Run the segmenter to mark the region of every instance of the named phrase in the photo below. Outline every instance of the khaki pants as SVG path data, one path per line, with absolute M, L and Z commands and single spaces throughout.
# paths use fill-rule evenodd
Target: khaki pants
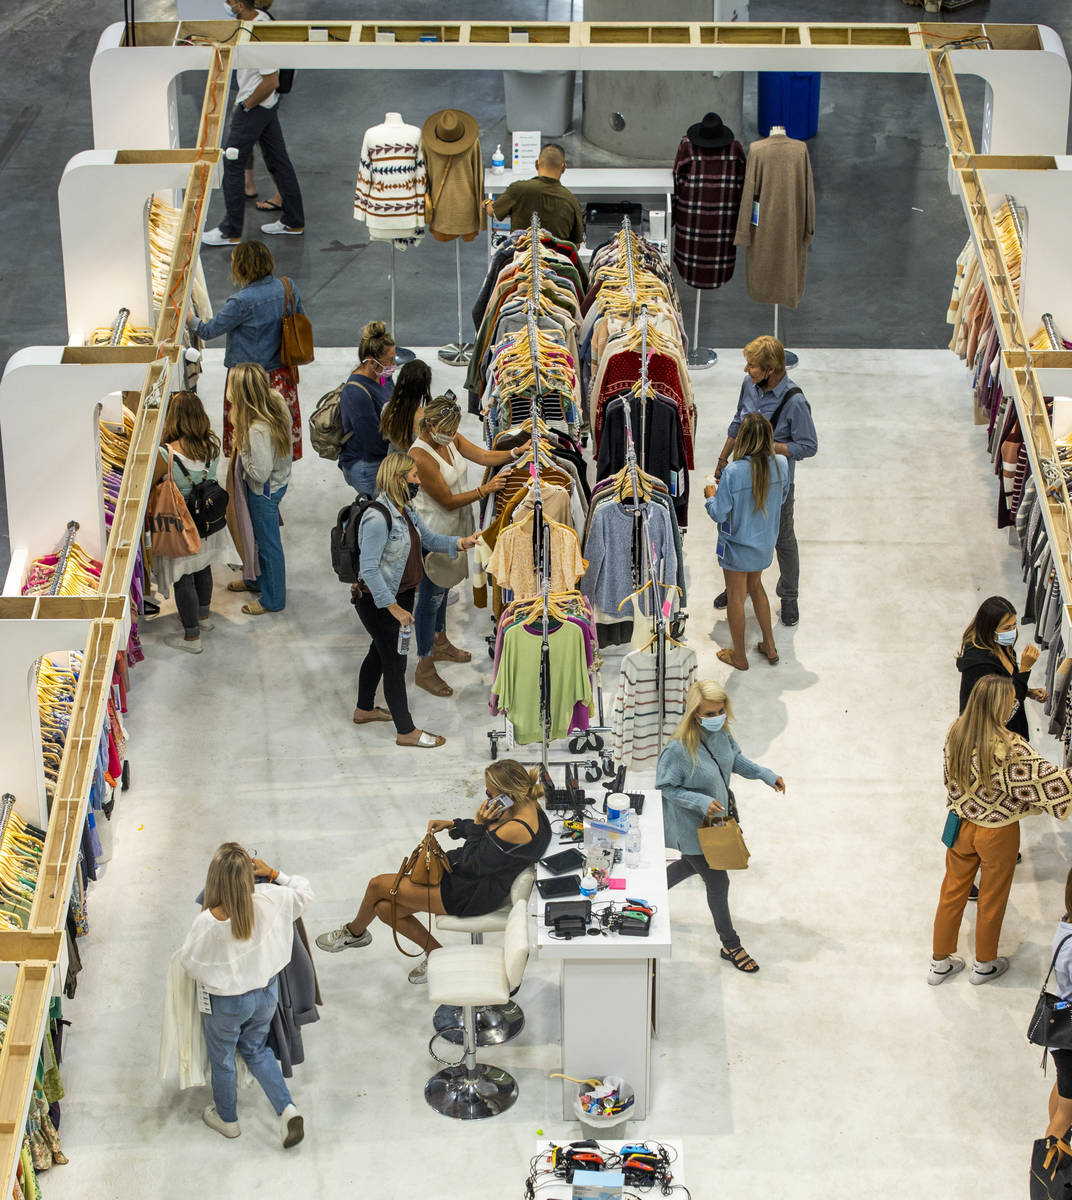
M 946 869 L 934 922 L 933 955 L 936 959 L 955 953 L 962 916 L 976 872 L 980 870 L 975 947 L 975 960 L 981 962 L 992 961 L 997 955 L 999 936 L 1013 876 L 1020 840 L 1019 822 L 997 827 L 976 825 L 963 820 L 954 847 L 946 852 Z

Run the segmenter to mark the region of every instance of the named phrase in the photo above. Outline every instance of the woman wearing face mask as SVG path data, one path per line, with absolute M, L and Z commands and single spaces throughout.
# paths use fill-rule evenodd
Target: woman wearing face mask
M 397 745 L 436 749 L 446 741 L 444 737 L 416 729 L 409 712 L 405 675 L 407 656 L 398 652 L 400 628 L 412 626 L 415 590 L 422 577 L 422 550 L 453 556 L 476 545 L 477 536 L 450 536 L 430 530 L 412 505 L 419 491 L 419 476 L 410 456 L 391 452 L 382 462 L 376 478 L 375 503 L 363 513 L 358 529 L 359 581 L 352 590 L 352 599 L 358 615 L 372 641 L 359 670 L 357 703 L 352 717 L 355 724 L 394 720 Z M 389 712 L 375 706 L 375 694 L 381 679 Z
M 1064 821 L 1072 805 L 1072 773 L 1047 761 L 1009 727 L 1016 700 L 1012 680 L 997 674 L 981 679 L 972 690 L 963 713 L 950 727 L 945 743 L 944 766 L 948 809 L 960 819 L 953 845 L 946 851 L 946 867 L 934 922 L 932 956 L 927 983 L 937 986 L 963 969 L 966 963 L 955 955 L 963 912 L 976 871 L 980 871 L 974 965 L 969 977 L 971 984 L 986 984 L 1008 970 L 1008 959 L 997 955 L 998 943 L 1019 847 L 1019 823 L 1024 817 L 1048 813 Z
M 973 689 L 980 679 L 990 675 L 1000 675 L 1012 681 L 1016 699 L 1016 707 L 1008 723 L 1008 729 L 1029 740 L 1030 734 L 1024 703 L 1027 697 L 1037 701 L 1046 701 L 1046 690 L 1029 688 L 1029 672 L 1039 656 L 1038 648 L 1031 642 L 1023 648 L 1018 668 L 1014 648 L 1017 637 L 1016 610 L 1009 600 L 1001 596 L 991 596 L 981 604 L 975 616 L 964 632 L 956 664 L 961 676 L 959 710 L 963 713 Z
M 520 448 L 509 451 L 490 451 L 471 442 L 458 432 L 462 416 L 453 394 L 433 398 L 425 407 L 417 437 L 410 450 L 422 486 L 413 506 L 429 528 L 436 532 L 465 537 L 476 530 L 475 504 L 487 493 L 502 490 L 506 478 L 496 475 L 488 483 L 469 488 L 468 462 L 484 467 L 508 464 L 522 452 Z M 449 588 L 463 579 L 467 569 L 463 560 L 457 569 L 434 559 L 425 563 L 425 574 L 419 586 L 415 612 L 416 641 L 419 659 L 414 682 L 434 695 L 448 697 L 454 692 L 437 673 L 437 661 L 465 663 L 471 661 L 471 654 L 450 644 L 445 631 L 446 610 Z
M 744 973 L 755 973 L 760 967 L 744 949 L 733 925 L 728 905 L 729 873 L 709 867 L 701 851 L 696 831 L 703 821 L 726 815 L 729 805 L 729 778 L 734 772 L 747 779 L 761 779 L 780 793 L 786 792 L 784 780 L 769 769 L 758 765 L 746 758 L 729 732 L 732 711 L 728 695 L 720 685 L 710 680 L 694 681 L 687 695 L 684 716 L 657 763 L 656 786 L 662 790 L 665 846 L 681 851 L 681 858 L 667 866 L 667 884 L 669 889 L 695 873 L 705 883 L 708 904 L 722 945 L 720 958 Z
M 375 491 L 378 468 L 389 452 L 388 443 L 380 428 L 381 415 L 391 395 L 391 380 L 397 367 L 395 342 L 382 321 L 371 321 L 364 326 L 359 345 L 359 362 L 350 375 L 340 395 L 340 413 L 343 432 L 351 435 L 344 444 L 338 460 L 339 466 L 348 484 L 361 494 L 372 495 Z
M 434 834 L 445 831 L 464 844 L 447 852 L 453 869 L 436 888 L 424 887 L 403 879 L 397 897 L 395 930 L 427 953 L 409 974 L 411 984 L 426 983 L 427 954 L 440 945 L 415 915 L 423 913 L 470 917 L 489 914 L 507 902 L 514 879 L 546 853 L 552 833 L 548 817 L 539 803 L 544 794 L 537 770 L 529 770 L 516 760 L 504 759 L 491 764 L 485 771 L 485 796 L 473 819 L 430 820 L 427 832 Z M 396 875 L 386 874 L 371 878 L 358 913 L 349 923 L 315 938 L 318 948 L 333 953 L 369 945 L 373 939 L 369 927 L 374 916 L 390 925 L 391 907 L 389 896 Z

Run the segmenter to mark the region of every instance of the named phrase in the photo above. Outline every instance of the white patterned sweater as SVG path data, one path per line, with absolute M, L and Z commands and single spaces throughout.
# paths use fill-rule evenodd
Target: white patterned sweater
M 623 657 L 611 718 L 613 756 L 616 761 L 629 765 L 655 760 L 658 756 L 659 707 L 656 656 L 652 648 L 632 652 Z M 684 715 L 686 695 L 697 674 L 697 655 L 691 648 L 667 643 L 663 715 L 664 746 Z
M 405 123 L 398 113 L 388 113 L 383 124 L 369 128 L 364 135 L 355 190 L 354 218 L 366 222 L 371 240 L 388 241 L 421 237 L 424 230 L 424 199 L 426 187 L 426 175 L 419 128 Z

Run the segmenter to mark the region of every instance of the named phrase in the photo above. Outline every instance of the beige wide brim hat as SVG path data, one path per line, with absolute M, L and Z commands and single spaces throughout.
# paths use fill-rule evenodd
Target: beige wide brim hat
M 426 119 L 422 131 L 422 147 L 446 155 L 459 155 L 469 150 L 479 135 L 478 123 L 474 117 L 460 110 L 444 109 L 433 114 Z

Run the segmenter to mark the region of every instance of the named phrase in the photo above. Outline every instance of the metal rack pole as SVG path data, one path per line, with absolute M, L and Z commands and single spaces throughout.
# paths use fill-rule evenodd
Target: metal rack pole
M 1064 347 L 1064 343 L 1058 331 L 1052 314 L 1048 313 L 1044 313 L 1041 319 L 1044 327 L 1051 342 L 1053 350 L 1062 350 Z
M 714 349 L 700 345 L 699 338 L 699 329 L 701 298 L 701 290 L 696 288 L 696 297 L 694 327 L 694 333 L 687 357 L 687 366 L 693 371 L 707 369 L 717 364 L 718 356 Z
M 785 362 L 787 367 L 795 367 L 799 362 L 799 357 L 794 353 L 785 348 Z M 776 339 L 781 340 L 779 332 L 779 304 L 774 304 L 774 326 L 773 335 Z
M 390 243 L 390 267 L 389 271 L 390 293 L 390 335 L 396 338 L 396 252 L 395 243 L 392 239 Z M 396 341 L 396 362 L 400 365 L 413 361 L 416 356 L 413 350 L 404 347 Z
M 458 366 L 467 365 L 471 360 L 474 343 L 464 341 L 460 260 L 460 240 L 456 238 L 455 241 L 458 336 L 456 343 L 447 344 L 438 351 L 438 358 L 446 364 Z
M 130 315 L 130 310 L 126 307 L 121 307 L 118 311 L 115 322 L 113 323 L 111 336 L 109 340 L 109 346 L 114 347 L 119 346 L 126 328 Z

